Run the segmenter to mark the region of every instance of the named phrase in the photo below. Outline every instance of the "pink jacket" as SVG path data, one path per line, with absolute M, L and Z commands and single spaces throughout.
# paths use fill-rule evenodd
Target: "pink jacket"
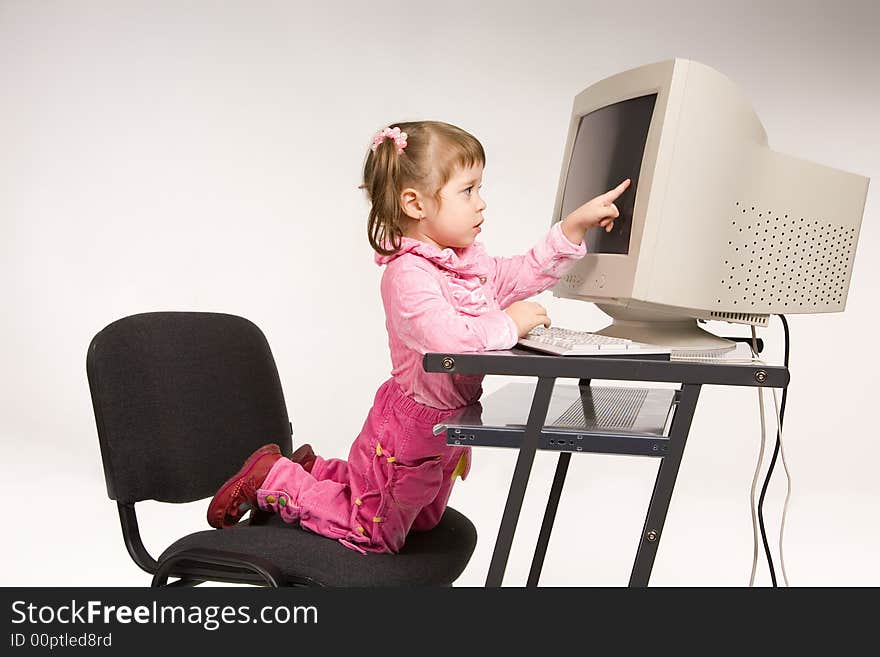
M 381 283 L 392 364 L 392 376 L 407 396 L 422 404 L 439 409 L 457 408 L 477 401 L 482 393 L 482 376 L 433 373 L 423 371 L 422 356 L 429 351 L 454 353 L 509 349 L 517 343 L 518 337 L 515 323 L 503 310 L 513 303 L 531 297 L 553 286 L 572 264 L 586 253 L 585 244 L 575 245 L 566 239 L 557 221 L 543 240 L 523 255 L 507 258 L 489 256 L 481 242 L 463 249 L 442 249 L 411 238 L 402 238 L 401 250 L 390 256 L 375 255 L 377 265 L 387 265 Z

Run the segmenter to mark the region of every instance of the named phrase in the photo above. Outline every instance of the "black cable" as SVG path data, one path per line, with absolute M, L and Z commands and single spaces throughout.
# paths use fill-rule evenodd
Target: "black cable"
M 781 441 L 780 433 L 782 428 L 787 397 L 788 385 L 783 389 L 779 420 L 779 426 L 775 446 L 768 470 L 761 491 L 758 507 L 758 517 L 763 544 L 769 568 L 773 587 L 777 586 L 776 578 L 765 529 L 763 517 L 763 504 L 768 485 L 773 472 L 778 453 L 780 449 Z M 781 314 L 777 316 L 781 319 L 784 331 L 784 366 L 788 369 L 789 361 L 790 337 L 788 324 L 784 315 Z

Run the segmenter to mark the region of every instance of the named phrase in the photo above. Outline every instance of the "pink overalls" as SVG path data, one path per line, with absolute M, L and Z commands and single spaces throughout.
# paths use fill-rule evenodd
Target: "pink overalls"
M 339 539 L 346 546 L 364 552 L 399 552 L 409 531 L 433 529 L 444 512 L 456 477 L 466 478 L 470 467 L 470 448 L 447 446 L 443 435 L 433 436 L 432 427 L 461 407 L 477 402 L 482 392 L 482 376 L 424 372 L 421 361 L 425 352 L 468 352 L 511 348 L 518 340 L 516 325 L 503 309 L 518 300 L 526 299 L 554 285 L 574 261 L 584 256 L 587 247 L 569 243 L 557 222 L 543 240 L 523 255 L 510 258 L 490 257 L 479 242 L 465 249 L 439 248 L 404 237 L 401 250 L 390 256 L 375 255 L 377 264 L 386 265 L 381 284 L 392 363 L 391 378 L 381 385 L 361 431 L 351 447 L 347 460 L 317 458 L 310 473 L 284 457 L 274 464 L 258 493 L 258 505 L 323 536 Z

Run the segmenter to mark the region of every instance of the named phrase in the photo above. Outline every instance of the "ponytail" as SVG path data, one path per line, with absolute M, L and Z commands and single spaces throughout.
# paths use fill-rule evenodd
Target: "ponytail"
M 400 205 L 399 192 L 403 190 L 400 184 L 400 156 L 396 151 L 396 147 L 393 141 L 387 140 L 379 144 L 367 161 L 364 178 L 366 187 L 372 203 L 368 218 L 368 239 L 371 246 L 376 252 L 385 255 L 391 255 L 400 249 L 405 217 Z

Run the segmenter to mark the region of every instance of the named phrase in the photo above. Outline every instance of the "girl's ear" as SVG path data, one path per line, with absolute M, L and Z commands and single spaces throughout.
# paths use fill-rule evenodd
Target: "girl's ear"
M 400 205 L 402 210 L 409 218 L 418 220 L 424 218 L 425 214 L 425 209 L 419 192 L 412 188 L 407 188 L 402 191 L 400 197 Z

